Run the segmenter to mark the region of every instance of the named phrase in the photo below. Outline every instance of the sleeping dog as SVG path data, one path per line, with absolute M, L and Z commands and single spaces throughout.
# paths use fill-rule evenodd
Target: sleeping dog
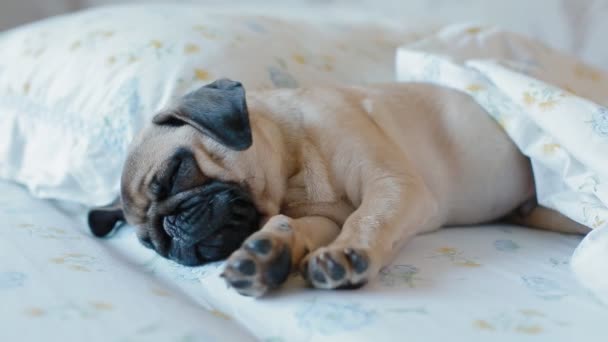
M 157 114 L 132 143 L 122 174 L 120 207 L 92 210 L 88 220 L 95 234 L 107 234 L 117 221 L 124 219 L 136 227 L 140 242 L 162 255 L 184 265 L 197 265 L 228 257 L 223 274 L 226 282 L 243 295 L 260 296 L 281 285 L 292 271 L 299 271 L 314 288 L 330 289 L 357 288 L 374 278 L 412 236 L 452 225 L 471 225 L 503 219 L 530 226 L 564 232 L 585 233 L 588 229 L 551 210 L 536 205 L 531 165 L 500 127 L 471 97 L 458 91 L 429 84 L 408 83 L 353 87 L 302 88 L 246 93 L 240 82 L 221 79 L 184 96 L 170 108 Z

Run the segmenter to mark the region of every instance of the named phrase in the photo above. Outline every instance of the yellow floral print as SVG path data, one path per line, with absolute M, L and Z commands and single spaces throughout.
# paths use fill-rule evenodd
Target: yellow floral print
M 307 62 L 305 58 L 305 57 L 300 54 L 294 54 L 292 57 L 295 62 L 302 65 L 306 64 Z
M 523 95 L 523 99 L 525 104 L 527 105 L 531 105 L 535 103 L 536 101 L 536 100 L 529 92 L 525 92 Z
M 559 144 L 555 143 L 551 143 L 549 144 L 544 144 L 543 147 L 543 152 L 546 154 L 551 154 L 555 152 L 562 147 Z
M 27 223 L 22 223 L 17 225 L 17 227 L 26 231 L 32 236 L 45 239 L 62 240 L 79 240 L 82 238 L 77 232 L 73 231 L 69 231 L 65 229 L 56 227 L 42 227 Z
M 198 45 L 194 44 L 187 44 L 184 48 L 184 53 L 187 54 L 192 54 L 196 53 L 200 51 L 200 47 Z
M 465 88 L 469 91 L 473 92 L 477 92 L 484 89 L 485 88 L 481 85 L 477 84 L 471 84 Z
M 196 79 L 203 81 L 206 81 L 210 79 L 210 73 L 207 71 L 203 69 L 198 69 L 198 68 L 194 70 Z
M 545 317 L 545 314 L 537 310 L 533 309 L 521 309 L 520 312 L 522 314 L 529 317 Z
M 211 40 L 216 38 L 217 36 L 206 27 L 202 25 L 197 25 L 193 27 L 193 29 L 199 32 L 206 38 Z
M 450 247 L 442 247 L 436 250 L 442 254 L 452 256 L 456 254 L 457 253 L 457 249 Z
M 157 49 L 159 49 L 163 47 L 163 43 L 161 41 L 157 40 L 151 40 L 150 43 L 151 46 Z
M 463 262 L 455 262 L 454 264 L 459 266 L 468 267 L 475 268 L 473 267 L 478 267 L 483 266 L 475 261 L 467 260 Z
M 506 130 L 508 128 L 509 122 L 509 118 L 507 118 L 499 114 L 498 117 L 497 122 L 502 128 Z
M 481 32 L 482 30 L 482 28 L 480 27 L 472 27 L 468 29 L 467 28 L 466 32 L 471 35 L 475 35 Z
M 549 101 L 544 101 L 538 104 L 539 108 L 543 110 L 550 110 L 554 108 L 557 103 L 557 101 L 553 100 L 547 100 Z
M 75 271 L 84 272 L 92 272 L 95 265 L 97 261 L 95 257 L 93 257 L 78 253 L 69 253 L 59 257 L 51 258 L 50 261 L 51 262 L 58 265 L 64 265 L 70 269 Z M 100 271 L 100 269 L 95 269 L 95 271 Z
M 24 312 L 24 314 L 30 317 L 40 317 L 44 315 L 45 315 L 46 312 L 40 308 L 36 307 L 30 307 L 32 308 L 27 308 Z
M 477 328 L 481 330 L 485 330 L 494 331 L 495 329 L 493 325 L 488 322 L 484 320 L 475 320 L 473 323 L 473 325 Z
M 535 335 L 541 333 L 543 330 L 541 326 L 537 325 L 518 325 L 515 331 L 526 334 Z
M 602 226 L 606 221 L 606 220 L 601 219 L 597 216 L 595 216 L 594 221 L 592 223 L 593 228 L 598 228 Z
M 221 318 L 225 320 L 231 320 L 231 317 L 228 315 L 218 310 L 214 309 L 210 311 L 211 314 L 217 317 Z
M 114 309 L 113 305 L 110 303 L 105 302 L 101 301 L 91 301 L 90 303 L 96 310 L 103 311 L 110 311 Z
M 164 290 L 165 289 L 155 287 L 150 290 L 153 294 L 159 297 L 170 297 L 171 295 L 168 291 Z
M 463 252 L 455 248 L 451 247 L 441 247 L 436 250 L 437 254 L 430 258 L 446 258 L 450 260 L 454 265 L 465 267 L 473 268 L 483 266 L 475 261 L 470 259 L 463 256 Z
M 72 50 L 72 51 L 77 49 L 81 47 L 82 46 L 82 42 L 80 41 L 76 41 L 70 46 L 70 50 Z

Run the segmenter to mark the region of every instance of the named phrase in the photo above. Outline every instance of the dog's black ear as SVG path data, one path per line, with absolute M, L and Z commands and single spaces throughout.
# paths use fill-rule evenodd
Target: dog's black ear
M 239 151 L 245 150 L 252 145 L 252 136 L 244 89 L 241 83 L 227 79 L 219 79 L 192 92 L 181 98 L 176 108 L 159 114 L 152 119 L 155 124 L 187 123 L 219 143 L 231 149 Z
M 109 234 L 118 224 L 126 222 L 120 201 L 119 200 L 108 206 L 91 209 L 88 214 L 88 224 L 91 231 L 96 237 L 103 237 Z

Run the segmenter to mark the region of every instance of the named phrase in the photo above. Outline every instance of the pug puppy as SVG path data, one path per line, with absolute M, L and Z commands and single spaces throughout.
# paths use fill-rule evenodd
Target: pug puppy
M 244 296 L 260 296 L 280 286 L 292 271 L 298 270 L 314 288 L 329 289 L 358 288 L 374 277 L 414 235 L 453 225 L 472 225 L 504 219 L 529 226 L 571 233 L 586 233 L 588 229 L 553 211 L 536 205 L 531 165 L 496 122 L 469 96 L 458 91 L 430 84 L 415 83 L 389 84 L 360 87 L 323 87 L 252 92 L 246 95 L 240 82 L 221 79 L 184 96 L 170 108 L 157 114 L 133 142 L 124 166 L 121 182 L 121 202 L 114 207 L 91 211 L 89 221 L 93 233 L 101 236 L 110 232 L 117 221 L 124 220 L 136 227 L 141 242 L 161 255 L 184 265 L 198 265 L 228 257 L 223 274 L 227 283 Z

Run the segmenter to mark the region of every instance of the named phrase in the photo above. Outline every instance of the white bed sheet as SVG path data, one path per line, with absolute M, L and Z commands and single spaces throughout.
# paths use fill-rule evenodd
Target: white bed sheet
M 608 317 L 608 309 L 576 282 L 570 270 L 568 260 L 580 237 L 504 225 L 469 228 L 449 228 L 439 232 L 417 237 L 409 243 L 391 266 L 384 269 L 379 278 L 361 290 L 333 292 L 301 289 L 303 282 L 299 277 L 292 278 L 287 287 L 271 297 L 258 300 L 240 296 L 233 291 L 227 291 L 222 279 L 218 278 L 219 267 L 204 275 L 201 280 L 208 297 L 218 309 L 233 317 L 248 328 L 257 337 L 265 341 L 417 341 L 434 342 L 457 341 L 548 341 L 552 342 L 581 341 L 604 341 L 608 333 L 605 322 Z
M 138 245 L 132 231 L 126 229 L 116 237 L 107 241 L 93 238 L 83 220 L 85 212 L 79 208 L 64 208 L 47 201 L 32 198 L 25 189 L 6 182 L 0 182 L 0 341 L 185 341 L 252 341 L 251 335 L 221 313 L 205 308 L 197 277 L 192 277 L 189 270 L 158 259 L 155 254 Z
M 106 241 L 91 237 L 83 221 L 84 213 L 80 208 L 71 208 L 32 198 L 22 187 L 0 181 L 0 341 L 39 341 L 46 340 L 77 341 L 245 341 L 255 339 L 266 341 L 389 341 L 401 340 L 428 341 L 464 340 L 469 341 L 603 341 L 608 332 L 605 322 L 608 317 L 608 309 L 576 283 L 569 268 L 568 259 L 582 237 L 501 225 L 472 228 L 453 228 L 415 238 L 391 266 L 376 280 L 360 291 L 327 292 L 300 288 L 302 279 L 291 277 L 287 287 L 271 297 L 256 300 L 240 296 L 226 287 L 217 274 L 221 263 L 195 268 L 183 267 L 163 259 L 138 244 L 131 228 L 124 228 Z

